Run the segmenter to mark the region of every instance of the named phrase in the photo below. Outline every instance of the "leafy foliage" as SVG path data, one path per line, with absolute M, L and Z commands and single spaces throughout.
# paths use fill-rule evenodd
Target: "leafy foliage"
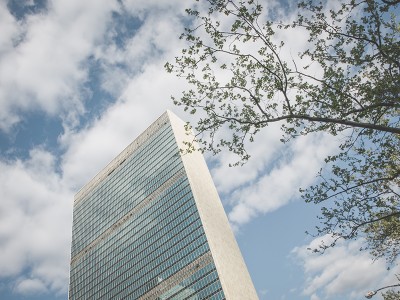
M 400 26 L 397 19 L 399 1 L 349 0 L 319 2 L 307 0 L 298 5 L 298 17 L 294 20 L 286 20 L 277 6 L 264 7 L 255 1 L 208 0 L 206 9 L 200 5 L 187 11 L 194 21 L 181 37 L 188 45 L 174 63 L 166 63 L 167 71 L 187 80 L 192 88 L 183 92 L 182 97 L 173 99 L 174 103 L 199 116 L 195 129 L 198 133 L 196 138 L 202 150 L 217 153 L 224 147 L 239 155 L 241 164 L 250 158 L 246 148 L 260 130 L 272 123 L 280 122 L 284 142 L 302 135 L 325 132 L 337 137 L 340 143 L 337 154 L 325 158 L 326 166 L 318 175 L 318 183 L 302 191 L 306 201 L 323 205 L 318 235 L 330 234 L 337 238 L 351 239 L 362 236 L 367 240 L 365 247 L 376 257 L 385 257 L 391 264 L 399 253 L 400 199 L 399 195 L 400 157 L 399 99 L 400 87 Z M 287 42 L 278 38 L 285 35 L 306 34 L 308 39 L 298 55 L 293 54 Z M 322 246 L 317 251 L 333 246 L 336 242 Z M 221 131 L 229 131 L 228 135 L 220 135 Z
M 383 295 L 383 299 L 386 300 L 396 300 L 400 299 L 400 291 L 396 291 L 392 290 L 391 291 L 385 292 Z

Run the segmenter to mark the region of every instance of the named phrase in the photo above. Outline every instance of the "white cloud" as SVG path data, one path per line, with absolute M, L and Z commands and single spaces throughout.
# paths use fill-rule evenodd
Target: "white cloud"
M 341 296 L 346 296 L 350 299 L 360 299 L 368 291 L 392 284 L 396 281 L 395 275 L 400 269 L 398 265 L 389 271 L 384 260 L 373 261 L 370 255 L 366 252 L 360 252 L 363 241 L 359 240 L 347 242 L 341 241 L 333 248 L 329 248 L 324 254 L 315 254 L 306 248 L 312 249 L 318 246 L 322 240 L 326 240 L 330 238 L 326 236 L 324 237 L 315 239 L 306 245 L 293 249 L 292 253 L 297 262 L 303 266 L 306 277 L 306 281 L 303 293 L 308 296 L 318 299 L 335 299 Z M 376 296 L 378 300 L 381 297 Z
M 29 295 L 33 294 L 37 294 L 46 292 L 46 287 L 44 283 L 41 280 L 37 279 L 23 279 L 19 282 L 18 282 L 15 288 L 15 291 L 21 294 Z
M 242 167 L 229 167 L 229 164 L 235 163 L 238 159 L 236 155 L 230 152 L 226 151 L 215 157 L 208 158 L 216 165 L 211 170 L 214 180 L 219 192 L 228 194 L 243 186 L 252 182 L 264 171 L 267 165 L 273 163 L 275 159 L 274 157 L 278 156 L 284 145 L 279 140 L 281 136 L 281 132 L 279 128 L 279 124 L 273 124 L 267 127 L 256 136 L 256 142 L 249 144 L 247 149 L 252 158 Z M 224 134 L 230 134 L 228 132 Z
M 0 4 L 0 24 L 2 29 L 2 33 L 0 36 L 0 54 L 4 54 L 3 53 L 11 50 L 15 41 L 14 38 L 18 36 L 19 34 L 20 27 L 17 21 L 8 10 L 6 2 L 2 1 Z
M 63 137 L 63 141 L 68 149 L 63 158 L 63 164 L 64 180 L 73 187 L 78 188 L 88 181 L 120 152 L 152 122 L 157 117 L 163 113 L 170 105 L 168 97 L 169 93 L 176 83 L 175 79 L 160 71 L 157 66 L 152 66 L 130 83 L 122 97 L 118 102 L 107 110 L 100 119 L 95 122 L 91 127 L 78 133 L 72 133 Z
M 157 65 L 160 72 L 164 72 L 163 67 L 164 63 L 168 60 L 173 60 L 179 45 L 178 35 L 183 29 L 180 17 L 184 10 L 185 3 L 181 1 L 155 2 L 150 1 L 123 1 L 118 12 L 122 18 L 130 17 L 132 22 L 136 22 L 140 25 L 131 36 L 125 37 L 124 42 L 118 45 L 114 40 L 118 35 L 117 30 L 118 22 L 112 25 L 112 28 L 106 33 L 108 42 L 101 45 L 95 50 L 95 57 L 101 64 L 103 69 L 102 80 L 102 88 L 106 91 L 118 98 L 127 85 L 134 81 L 134 77 L 144 71 L 148 65 Z
M 113 9 L 116 9 L 115 1 L 51 1 L 48 10 L 44 13 L 28 16 L 25 20 L 17 22 L 6 9 L 4 5 L 0 5 L 0 14 L 5 16 L 4 21 L 6 33 L 2 38 L 4 46 L 0 49 L 2 53 L 0 60 L 0 130 L 9 130 L 12 125 L 19 120 L 21 111 L 40 110 L 53 115 L 60 113 L 67 114 L 82 113 L 83 109 L 81 94 L 81 86 L 87 79 L 87 72 L 83 66 L 84 60 L 92 53 L 95 46 L 102 38 Z
M 177 20 L 176 11 L 180 6 L 168 11 L 162 8 L 145 18 L 139 30 L 126 44 L 124 48 L 106 47 L 98 50 L 97 56 L 104 62 L 105 74 L 103 78 L 103 85 L 108 86 L 107 90 L 111 91 L 118 86 L 119 91 L 114 91 L 117 101 L 104 112 L 100 118 L 96 120 L 88 127 L 78 132 L 66 128 L 66 133 L 59 139 L 66 150 L 62 160 L 64 179 L 71 186 L 79 188 L 99 171 L 116 155 L 121 151 L 153 121 L 167 109 L 172 107 L 172 103 L 169 96 L 177 90 L 181 90 L 186 83 L 166 73 L 163 67 L 166 61 L 173 59 L 175 52 L 181 45 L 176 31 L 183 29 Z M 112 51 L 118 56 L 118 60 L 108 59 L 109 55 L 108 51 Z M 122 62 L 127 68 L 123 71 L 116 69 L 115 65 Z M 81 166 L 85 161 L 85 168 Z
M 258 168 L 252 167 L 253 173 L 247 177 L 247 183 L 246 181 L 229 195 L 233 204 L 233 207 L 229 214 L 229 218 L 234 224 L 239 225 L 249 222 L 255 216 L 273 211 L 295 199 L 299 198 L 299 188 L 308 186 L 314 181 L 317 173 L 323 164 L 323 160 L 336 146 L 336 141 L 327 135 L 316 134 L 299 138 L 284 146 L 271 143 L 260 141 L 255 145 L 259 147 L 257 155 L 253 158 L 255 163 L 259 166 Z M 224 176 L 228 179 L 245 177 L 247 175 L 239 175 L 242 169 L 232 169 L 232 174 Z M 225 177 L 221 175 L 220 180 Z M 266 153 L 264 157 L 261 154 Z
M 29 291 L 36 292 L 47 290 L 58 292 L 66 292 L 65 284 L 68 279 L 68 263 L 69 257 L 72 193 L 62 183 L 58 174 L 54 173 L 54 156 L 40 149 L 32 150 L 28 160 L 24 161 L 0 162 L 0 189 L 2 193 L 2 198 L 0 204 L 0 278 L 18 276 L 27 270 L 29 277 L 18 281 L 15 288 L 17 292 L 29 293 Z

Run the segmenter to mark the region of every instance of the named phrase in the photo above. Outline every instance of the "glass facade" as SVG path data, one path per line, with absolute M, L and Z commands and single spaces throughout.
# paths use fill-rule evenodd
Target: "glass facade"
M 140 142 L 132 152 L 114 167 L 92 188 L 75 200 L 74 208 L 71 257 L 69 300 L 89 299 L 225 299 L 208 243 L 185 170 L 176 140 L 170 123 L 166 120 Z

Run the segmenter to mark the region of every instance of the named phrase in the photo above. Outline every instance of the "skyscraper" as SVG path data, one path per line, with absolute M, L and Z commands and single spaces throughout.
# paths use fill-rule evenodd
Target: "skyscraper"
M 167 111 L 113 160 L 93 179 L 80 190 L 75 197 L 74 206 L 69 295 L 69 300 L 88 299 L 237 299 L 258 299 L 250 277 L 236 242 L 204 159 L 200 153 L 181 154 L 179 150 L 185 140 L 191 140 L 184 130 L 184 122 L 171 113 Z

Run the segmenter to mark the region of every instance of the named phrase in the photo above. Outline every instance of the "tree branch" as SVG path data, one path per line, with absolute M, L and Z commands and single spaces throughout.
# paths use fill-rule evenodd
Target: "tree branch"
M 314 122 L 326 123 L 337 124 L 345 125 L 350 127 L 370 129 L 385 132 L 387 132 L 400 135 L 400 128 L 398 128 L 376 124 L 365 123 L 361 122 L 357 122 L 349 120 L 340 119 L 327 117 L 315 117 L 307 115 L 299 114 L 291 114 L 278 117 L 274 118 L 269 118 L 266 116 L 268 119 L 264 121 L 253 122 L 245 121 L 238 119 L 234 117 L 225 117 L 217 114 L 218 117 L 225 119 L 229 121 L 233 121 L 242 124 L 246 124 L 261 125 L 285 120 L 296 119 L 309 121 Z
M 325 201 L 331 198 L 333 198 L 343 193 L 346 193 L 354 189 L 368 184 L 375 183 L 383 181 L 390 181 L 396 179 L 400 174 L 397 174 L 391 177 L 381 178 L 379 178 L 363 182 L 360 184 L 355 185 L 341 190 L 341 191 L 331 195 L 320 201 Z
M 400 211 L 396 211 L 396 212 L 383 216 L 379 218 L 366 221 L 359 224 L 353 227 L 351 233 L 347 236 L 350 237 L 354 236 L 355 232 L 361 227 L 372 223 L 378 222 L 385 219 L 395 216 L 400 215 Z

